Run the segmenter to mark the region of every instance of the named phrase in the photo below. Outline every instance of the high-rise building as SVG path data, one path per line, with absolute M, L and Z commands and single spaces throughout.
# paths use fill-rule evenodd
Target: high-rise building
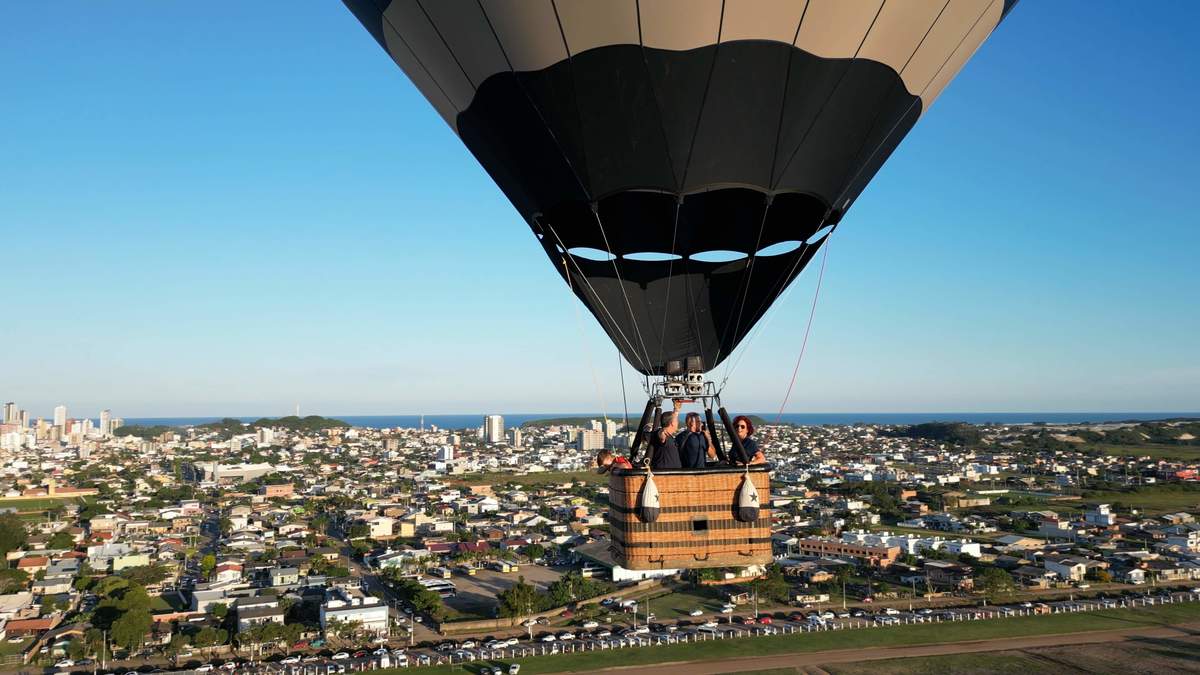
M 54 408 L 54 425 L 62 429 L 65 427 L 67 416 L 67 409 L 65 405 L 60 405 Z
M 99 430 L 102 437 L 109 437 L 111 434 L 111 411 L 107 409 L 100 411 L 99 420 Z
M 615 419 L 606 419 L 604 423 L 604 435 L 606 439 L 612 439 L 618 432 L 620 425 Z
M 522 444 L 522 434 L 519 427 L 514 427 L 510 433 L 510 442 L 511 446 L 515 448 L 519 448 Z
M 28 410 L 20 410 L 20 425 L 22 429 L 29 428 L 30 416 Z
M 229 440 L 228 445 L 230 454 L 234 454 L 240 452 L 242 448 L 242 444 L 241 439 L 234 437 Z
M 19 415 L 17 405 L 13 402 L 8 402 L 4 404 L 3 415 L 3 423 L 6 424 L 15 423 L 19 421 Z
M 605 437 L 603 432 L 595 429 L 580 430 L 576 440 L 577 449 L 584 452 L 589 451 L 599 450 L 603 448 L 605 444 Z
M 453 461 L 455 454 L 455 450 L 453 446 L 449 445 L 444 445 L 439 448 L 437 452 L 437 461 L 446 462 Z
M 483 431 L 483 440 L 488 443 L 502 443 L 505 439 L 505 435 L 504 418 L 500 415 L 489 415 L 484 418 Z

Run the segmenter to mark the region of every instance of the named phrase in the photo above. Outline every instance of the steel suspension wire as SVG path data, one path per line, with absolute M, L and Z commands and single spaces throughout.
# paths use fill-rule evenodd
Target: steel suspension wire
M 813 322 L 820 293 L 829 250 L 829 242 L 826 242 L 822 255 L 822 259 L 812 302 L 801 346 L 786 393 L 777 416 L 776 423 L 778 425 L 793 389 L 801 362 L 804 355 Z
M 607 432 L 607 412 L 603 394 L 599 382 L 597 372 L 590 354 L 590 347 L 587 341 L 582 318 L 578 303 L 572 302 L 573 306 L 574 304 L 577 326 L 580 334 L 580 339 L 583 344 L 585 356 L 592 376 L 593 382 L 601 408 L 601 412 L 605 422 L 605 429 Z M 564 254 L 562 261 L 563 266 L 568 278 L 568 282 L 573 294 L 573 285 L 570 280 L 570 274 L 565 257 L 568 254 Z
M 618 347 L 617 351 L 618 365 L 620 377 L 621 389 L 623 405 L 623 421 L 624 427 L 623 431 L 628 431 L 628 421 L 629 423 L 627 396 L 625 385 L 623 358 Z
M 617 261 L 618 256 L 613 253 L 602 221 L 597 210 L 593 206 L 592 213 L 601 233 L 606 252 L 612 257 L 611 261 L 615 275 L 625 303 L 626 308 L 642 350 L 644 362 L 648 364 L 654 363 L 650 357 L 640 330 L 639 323 L 633 311 Z
M 564 257 L 564 268 L 565 266 L 565 258 L 570 258 L 587 288 L 591 291 L 593 297 L 608 318 L 613 329 L 630 348 L 631 352 L 637 355 L 636 345 L 625 335 L 614 317 L 578 264 L 567 250 L 553 226 L 549 226 L 549 230 L 558 242 L 558 247 Z M 568 268 L 567 281 L 573 293 L 573 287 Z M 643 368 L 650 369 L 645 365 L 646 361 L 643 361 Z

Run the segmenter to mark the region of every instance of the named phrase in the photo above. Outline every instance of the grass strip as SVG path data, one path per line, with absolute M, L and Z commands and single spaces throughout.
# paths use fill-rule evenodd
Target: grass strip
M 703 642 L 540 656 L 504 660 L 503 664 L 520 663 L 522 675 L 589 671 L 619 666 L 648 665 L 667 662 L 708 661 L 736 658 L 876 647 L 935 644 L 1053 634 L 1061 634 L 1159 626 L 1200 621 L 1200 603 L 1183 603 L 1130 609 L 1120 609 L 957 622 L 946 622 L 718 640 Z M 469 663 L 420 668 L 422 674 L 476 673 L 484 666 L 499 665 L 501 661 L 477 661 Z

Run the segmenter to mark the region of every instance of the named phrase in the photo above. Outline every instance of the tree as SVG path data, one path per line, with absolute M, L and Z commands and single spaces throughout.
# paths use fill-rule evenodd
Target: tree
M 175 633 L 171 638 L 165 650 L 167 654 L 173 658 L 186 649 L 191 645 L 189 637 L 181 633 Z
M 168 576 L 168 572 L 165 567 L 154 565 L 146 565 L 144 566 L 138 566 L 125 569 L 120 572 L 121 576 L 133 582 L 143 586 L 156 584 L 162 581 Z
M 499 609 L 501 617 L 511 617 L 534 612 L 540 610 L 542 599 L 535 587 L 525 582 L 524 576 L 520 576 L 518 582 L 498 595 Z
M 152 618 L 148 610 L 142 609 L 136 609 L 126 612 L 112 624 L 111 636 L 114 643 L 131 651 L 141 645 L 152 624 Z
M 776 602 L 786 602 L 790 599 L 791 591 L 791 586 L 784 577 L 782 570 L 777 564 L 767 566 L 766 574 L 762 577 L 753 581 L 751 585 L 758 593 L 759 597 Z
M 530 559 L 538 559 L 543 557 L 545 553 L 545 549 L 542 545 L 534 543 L 528 545 L 523 548 L 522 553 Z
M 13 512 L 0 514 L 0 555 L 4 555 L 12 551 L 21 549 L 28 542 L 28 535 L 23 521 Z
M 227 634 L 225 630 L 206 627 L 198 631 L 193 639 L 195 646 L 203 650 L 211 648 L 225 643 L 227 638 Z
M 210 577 L 216 566 L 216 557 L 212 554 L 206 554 L 201 558 L 200 565 L 200 572 L 206 579 Z
M 1112 580 L 1112 574 L 1107 570 L 1097 567 L 1093 567 L 1088 570 L 1087 575 L 1087 579 L 1101 583 L 1110 583 Z
M 228 606 L 223 603 L 214 603 L 209 608 L 209 612 L 215 617 L 223 620 L 228 614 Z
M 75 546 L 75 540 L 67 531 L 60 531 L 54 533 L 49 540 L 47 546 L 51 549 L 59 549 L 72 550 Z
M 5 568 L 7 569 L 0 569 L 0 594 L 11 594 L 25 589 L 29 581 L 29 575 L 23 570 Z
M 999 598 L 1010 595 L 1015 592 L 1016 587 L 1012 577 L 1007 571 L 994 567 L 989 567 L 983 571 L 979 579 L 979 586 L 989 601 L 995 602 Z

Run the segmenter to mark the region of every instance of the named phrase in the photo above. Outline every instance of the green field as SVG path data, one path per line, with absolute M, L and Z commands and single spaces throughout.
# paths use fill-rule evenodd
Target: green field
M 87 504 L 89 499 L 95 499 L 87 497 L 36 497 L 27 499 L 8 499 L 0 500 L 0 508 L 12 508 L 19 512 L 28 511 L 43 510 L 68 503 L 74 503 L 80 506 Z
M 671 592 L 648 600 L 639 600 L 639 611 L 646 612 L 645 603 L 649 603 L 649 611 L 655 614 L 660 620 L 671 619 L 687 618 L 692 610 L 699 608 L 710 614 L 719 612 L 725 601 L 716 590 L 710 587 L 705 587 L 693 590 Z
M 525 674 L 591 671 L 615 666 L 646 665 L 665 662 L 704 661 L 752 656 L 763 656 L 873 647 L 930 644 L 1052 634 L 1109 630 L 1142 626 L 1170 625 L 1200 621 L 1200 603 L 1186 603 L 1142 608 L 1009 618 L 956 623 L 920 624 L 878 628 L 784 635 L 638 648 L 516 659 Z M 430 667 L 419 671 L 425 673 L 448 673 L 476 672 L 487 663 L 476 662 L 464 665 Z
M 1181 511 L 1200 512 L 1200 490 L 1184 490 L 1161 488 L 1147 486 L 1134 491 L 1085 491 L 1084 502 L 1088 504 L 1110 503 L 1119 503 L 1126 506 L 1140 508 L 1151 514 L 1157 514 Z
M 0 640 L 0 657 L 5 657 L 19 654 L 32 642 L 32 638 L 28 638 L 17 643 L 11 643 L 6 639 L 4 640 Z
M 1200 459 L 1200 447 L 1160 444 L 1132 445 L 1102 444 L 1087 446 L 1099 450 L 1106 455 L 1128 457 L 1140 457 L 1147 456 L 1157 459 L 1194 460 Z

